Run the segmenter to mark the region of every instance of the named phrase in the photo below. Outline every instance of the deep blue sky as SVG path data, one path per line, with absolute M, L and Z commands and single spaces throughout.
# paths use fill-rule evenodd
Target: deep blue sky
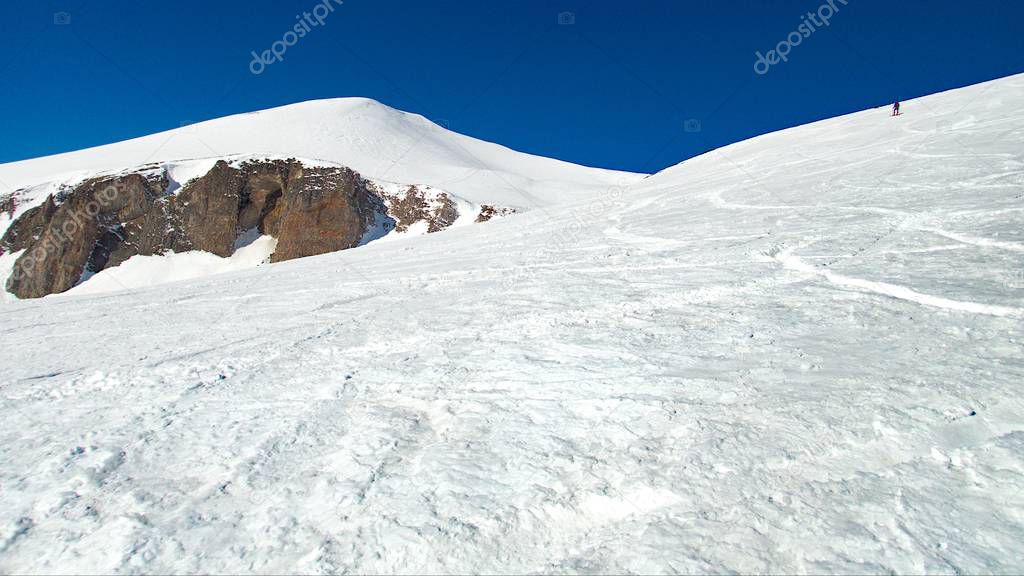
M 777 129 L 1024 71 L 1024 1 L 848 0 L 824 27 L 814 32 L 765 75 L 754 74 L 755 51 L 767 52 L 801 24 L 801 15 L 820 8 L 824 1 L 620 0 L 348 0 L 260 75 L 249 73 L 250 51 L 267 49 L 296 23 L 295 16 L 316 6 L 316 0 L 179 1 L 3 0 L 0 4 L 0 29 L 7 48 L 0 59 L 1 89 L 0 163 L 112 142 L 211 118 L 316 98 L 364 96 L 447 123 L 453 130 L 521 150 L 589 165 L 651 172 L 715 147 Z M 558 25 L 562 11 L 575 13 L 573 25 Z M 54 12 L 67 12 L 71 23 L 55 25 Z M 686 131 L 688 118 L 700 121 L 700 132 Z

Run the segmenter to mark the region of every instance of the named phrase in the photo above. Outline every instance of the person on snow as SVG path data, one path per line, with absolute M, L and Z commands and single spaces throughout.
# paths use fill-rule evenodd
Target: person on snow
M 892 117 L 893 116 L 895 116 L 899 115 L 900 105 L 899 101 L 895 101 L 893 105 Z

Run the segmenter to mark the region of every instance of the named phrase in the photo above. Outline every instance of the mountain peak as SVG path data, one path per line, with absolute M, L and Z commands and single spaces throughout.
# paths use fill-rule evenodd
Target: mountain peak
M 493 203 L 526 209 L 588 199 L 612 186 L 632 183 L 643 175 L 585 167 L 524 153 L 447 130 L 419 115 L 400 111 L 369 98 L 349 97 L 307 101 L 214 119 L 147 136 L 73 152 L 0 165 L 0 180 L 14 190 L 53 181 L 80 179 L 92 174 L 155 162 L 165 162 L 255 154 L 320 160 L 351 167 L 366 176 L 385 181 L 422 183 L 443 188 L 480 203 Z

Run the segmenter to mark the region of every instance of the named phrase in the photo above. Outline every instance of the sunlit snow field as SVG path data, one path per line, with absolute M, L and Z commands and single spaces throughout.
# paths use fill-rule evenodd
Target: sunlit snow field
M 498 221 L 249 270 L 137 290 L 12 302 L 0 306 L 0 572 L 587 572 L 855 572 L 1020 573 L 1024 565 L 1024 75 L 903 103 L 900 118 L 881 108 L 775 133 L 706 154 L 664 172 Z

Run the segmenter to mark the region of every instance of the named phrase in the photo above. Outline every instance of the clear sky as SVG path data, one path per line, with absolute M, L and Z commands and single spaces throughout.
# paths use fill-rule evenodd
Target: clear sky
M 727 1 L 723 0 L 345 0 L 313 27 L 302 23 L 302 12 L 313 12 L 319 0 L 178 1 L 124 0 L 2 0 L 0 21 L 7 49 L 0 60 L 2 121 L 0 163 L 108 143 L 215 117 L 319 98 L 361 95 L 444 123 L 456 131 L 528 152 L 589 165 L 650 173 L 712 148 L 774 130 L 1024 71 L 1024 1 L 944 0 Z M 282 40 L 293 41 L 281 57 L 255 75 L 252 51 L 260 53 Z M 755 52 L 788 51 L 787 60 L 755 69 Z M 297 25 L 308 28 L 303 38 L 285 35 Z

